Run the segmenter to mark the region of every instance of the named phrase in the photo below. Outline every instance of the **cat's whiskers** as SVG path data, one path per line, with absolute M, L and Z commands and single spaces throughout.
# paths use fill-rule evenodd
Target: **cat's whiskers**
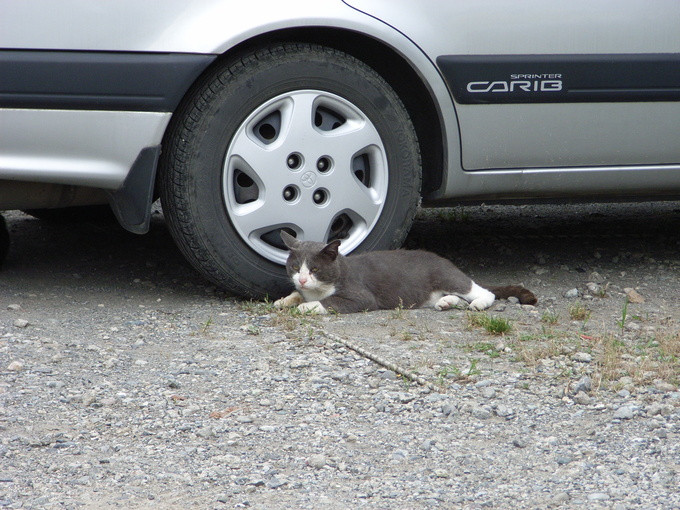
M 321 284 L 314 288 L 300 288 L 298 289 L 305 299 L 305 301 L 320 301 L 326 298 L 331 296 L 335 293 L 336 289 L 333 284 Z

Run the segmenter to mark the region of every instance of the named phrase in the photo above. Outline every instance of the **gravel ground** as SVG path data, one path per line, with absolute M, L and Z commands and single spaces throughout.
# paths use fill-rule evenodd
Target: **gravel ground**
M 298 316 L 227 296 L 204 281 L 186 265 L 171 242 L 159 213 L 148 236 L 135 237 L 106 222 L 48 224 L 17 212 L 5 213 L 14 243 L 0 275 L 0 508 L 27 508 L 482 509 L 680 509 L 680 397 L 678 378 L 680 302 L 676 287 L 680 262 L 679 203 L 593 206 L 469 207 L 421 214 L 406 245 L 428 248 L 446 255 L 481 283 L 523 283 L 540 297 L 536 308 L 500 301 L 486 314 L 453 311 L 397 310 L 338 316 Z M 491 334 L 479 317 L 494 319 L 511 328 L 503 334 Z

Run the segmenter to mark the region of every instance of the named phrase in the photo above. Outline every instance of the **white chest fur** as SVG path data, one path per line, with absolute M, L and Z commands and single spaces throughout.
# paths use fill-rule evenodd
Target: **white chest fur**
M 314 273 L 310 271 L 306 263 L 303 263 L 298 273 L 294 274 L 292 278 L 297 290 L 303 297 L 305 302 L 320 301 L 334 294 L 336 290 L 335 286 L 331 283 L 320 282 L 316 277 Z

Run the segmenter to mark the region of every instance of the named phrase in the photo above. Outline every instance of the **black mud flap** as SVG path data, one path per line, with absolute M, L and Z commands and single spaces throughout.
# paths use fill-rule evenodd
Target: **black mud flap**
M 157 166 L 161 148 L 160 146 L 144 148 L 138 156 L 122 186 L 117 190 L 108 193 L 110 204 L 115 215 L 121 226 L 132 233 L 141 234 L 147 233 L 149 229 L 151 212 L 151 206 L 153 202 L 154 184 Z

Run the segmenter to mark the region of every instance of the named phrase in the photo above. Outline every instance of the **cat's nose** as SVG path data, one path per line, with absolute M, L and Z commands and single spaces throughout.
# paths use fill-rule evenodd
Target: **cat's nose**
M 304 286 L 306 283 L 308 279 L 306 277 L 300 276 L 298 279 L 300 285 Z

